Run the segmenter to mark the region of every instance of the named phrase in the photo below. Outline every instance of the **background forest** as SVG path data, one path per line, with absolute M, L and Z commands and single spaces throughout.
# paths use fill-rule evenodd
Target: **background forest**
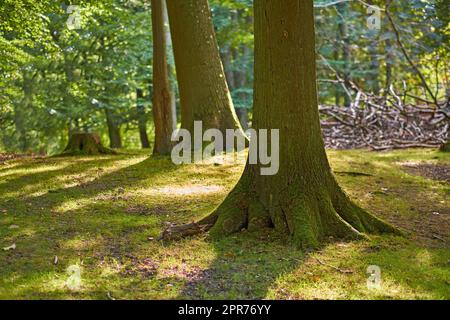
M 98 1 L 0 0 L 0 299 L 450 299 L 450 167 L 449 0 L 104 0 Z M 185 149 L 190 161 L 175 161 L 171 136 L 175 125 L 196 136 L 195 122 L 201 120 L 204 129 L 215 129 L 214 141 L 217 146 L 227 129 L 233 129 L 237 140 L 242 137 L 242 148 L 215 149 L 213 157 L 201 160 L 190 152 L 208 148 L 201 142 Z M 245 128 L 272 130 L 269 141 L 257 137 L 259 151 L 269 150 L 264 144 L 270 141 L 270 162 L 261 151 L 252 164 L 252 147 L 244 150 L 245 138 L 238 122 Z M 262 174 L 268 163 L 276 168 L 275 174 Z
M 25 1 L 3 0 L 0 9 L 0 150 L 12 152 L 27 152 L 50 154 L 61 152 L 72 132 L 88 131 L 100 133 L 103 141 L 114 148 L 137 148 L 143 145 L 141 132 L 146 132 L 152 141 L 153 127 L 151 108 L 152 84 L 152 45 L 151 12 L 149 1 L 132 0 L 81 1 L 63 4 L 56 1 Z M 383 105 L 393 108 L 397 106 L 395 96 L 401 96 L 403 105 L 445 106 L 449 94 L 448 63 L 448 3 L 444 0 L 393 1 L 386 15 L 386 1 L 323 1 L 315 1 L 318 80 L 321 106 L 350 106 L 360 91 L 379 97 L 395 94 Z M 252 0 L 223 1 L 211 0 L 210 4 L 224 67 L 236 110 L 244 127 L 251 121 L 253 89 L 253 17 Z M 368 4 L 378 5 L 382 10 L 379 30 L 368 28 Z M 169 44 L 169 62 L 172 93 L 177 98 L 177 84 L 172 52 Z M 67 21 L 75 15 L 67 12 L 68 4 L 78 4 L 77 28 L 68 28 Z M 327 139 L 327 147 L 344 148 L 359 146 L 337 139 Z

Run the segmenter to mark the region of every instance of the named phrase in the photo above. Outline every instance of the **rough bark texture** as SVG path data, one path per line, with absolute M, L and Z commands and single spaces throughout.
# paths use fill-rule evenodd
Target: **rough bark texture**
M 116 154 L 113 150 L 107 148 L 102 145 L 98 134 L 88 133 L 77 133 L 71 135 L 68 144 L 63 153 L 63 155 L 88 155 L 111 154 Z
M 143 94 L 143 90 L 141 89 L 137 89 L 136 91 L 137 103 L 138 125 L 141 144 L 142 149 L 149 148 L 150 148 L 150 143 L 148 138 L 147 129 L 147 119 L 144 105 L 142 104 Z
M 225 134 L 226 129 L 240 129 L 242 135 L 244 135 L 234 110 L 229 90 L 226 81 L 212 22 L 208 0 L 168 0 L 167 4 L 179 87 L 181 104 L 181 127 L 193 132 L 194 121 L 203 121 L 204 130 L 213 128 L 218 129 Z
M 219 207 L 210 215 L 197 223 L 169 228 L 162 234 L 162 238 L 171 239 L 209 229 L 212 236 L 219 236 L 237 232 L 244 228 L 255 230 L 265 227 L 273 227 L 281 232 L 289 234 L 295 243 L 304 248 L 315 247 L 330 238 L 356 239 L 366 237 L 365 233 L 390 232 L 398 232 L 394 228 L 363 210 L 351 201 L 337 183 L 332 173 L 325 151 L 320 129 L 316 84 L 313 0 L 293 0 L 289 1 L 269 0 L 255 0 L 255 92 L 254 123 L 255 129 L 280 129 L 280 169 L 277 175 L 269 176 L 260 175 L 260 165 L 247 165 L 239 182 Z
M 173 123 L 172 106 L 167 62 L 166 39 L 164 24 L 164 9 L 163 0 L 152 0 L 152 16 L 153 38 L 154 43 L 153 48 L 153 113 L 155 128 L 155 141 L 153 154 L 166 155 L 171 154 L 172 146 L 171 137 L 173 129 Z

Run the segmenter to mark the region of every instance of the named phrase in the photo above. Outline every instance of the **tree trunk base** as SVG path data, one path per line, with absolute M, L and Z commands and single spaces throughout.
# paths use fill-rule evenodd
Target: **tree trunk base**
M 367 234 L 376 234 L 387 233 L 402 235 L 401 231 L 367 212 L 352 202 L 340 188 L 336 182 L 330 190 L 319 191 L 312 195 L 309 188 L 307 193 L 303 188 L 290 186 L 288 190 L 279 193 L 270 205 L 265 205 L 263 200 L 249 191 L 248 179 L 242 178 L 222 203 L 208 216 L 200 221 L 184 225 L 172 226 L 163 231 L 159 239 L 164 240 L 174 240 L 208 231 L 211 237 L 216 238 L 239 232 L 244 229 L 255 231 L 264 228 L 273 228 L 282 233 L 288 234 L 294 243 L 303 249 L 318 248 L 321 243 L 332 239 L 355 240 L 369 238 Z
M 90 155 L 113 154 L 117 154 L 116 152 L 108 148 L 104 147 L 101 143 L 100 138 L 98 134 L 88 133 L 77 133 L 71 135 L 68 144 L 62 154 L 67 156 L 74 155 Z

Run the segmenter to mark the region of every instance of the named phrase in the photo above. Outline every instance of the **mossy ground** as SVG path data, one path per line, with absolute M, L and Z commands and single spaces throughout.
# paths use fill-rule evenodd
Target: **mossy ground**
M 368 241 L 331 242 L 318 251 L 303 252 L 290 245 L 289 241 L 270 231 L 244 232 L 216 241 L 200 236 L 169 243 L 155 241 L 167 222 L 185 223 L 201 218 L 216 207 L 238 180 L 243 168 L 239 165 L 194 165 L 174 166 L 168 158 L 146 156 L 150 151 L 125 151 L 117 156 L 107 156 L 10 160 L 0 165 L 0 299 L 171 299 L 175 298 L 232 299 L 248 298 L 293 299 L 450 299 L 450 189 L 448 183 L 409 173 L 401 166 L 405 163 L 418 163 L 450 165 L 450 154 L 429 150 L 409 150 L 377 153 L 364 151 L 330 151 L 329 156 L 340 183 L 358 204 L 404 230 L 407 237 L 375 236 Z M 370 291 L 366 285 L 368 265 L 378 265 L 381 269 L 382 289 Z M 80 266 L 82 283 L 78 290 L 72 291 L 67 287 L 67 268 L 75 264 Z M 6 251 L 1 249 L 14 243 L 17 249 Z

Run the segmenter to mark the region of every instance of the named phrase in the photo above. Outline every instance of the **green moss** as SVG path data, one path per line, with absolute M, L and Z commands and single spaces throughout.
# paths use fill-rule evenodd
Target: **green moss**
M 359 151 L 329 151 L 333 170 L 342 172 L 353 171 L 367 173 L 371 176 L 338 175 L 339 183 L 357 204 L 406 231 L 406 237 L 372 236 L 369 241 L 331 242 L 311 253 L 292 247 L 290 240 L 274 230 L 246 231 L 217 241 L 200 236 L 171 243 L 163 243 L 147 239 L 159 235 L 166 222 L 186 223 L 203 218 L 217 206 L 236 183 L 242 171 L 241 166 L 190 165 L 176 166 L 166 157 L 147 157 L 148 151 L 128 151 L 115 156 L 103 156 L 14 160 L 0 167 L 0 249 L 16 243 L 17 249 L 9 251 L 0 250 L 0 299 L 108 299 L 108 295 L 117 299 L 172 299 L 176 298 L 245 299 L 269 298 L 282 299 L 450 299 L 448 262 L 450 258 L 448 227 L 442 220 L 450 206 L 448 183 L 409 174 L 401 168 L 403 162 L 422 162 L 430 164 L 450 165 L 448 153 L 421 149 L 378 153 Z M 75 263 L 81 267 L 82 287 L 77 291 L 70 291 L 65 284 L 68 277 L 67 268 Z M 383 282 L 381 290 L 369 290 L 366 285 L 368 265 L 379 265 Z M 336 267 L 349 273 L 340 272 L 329 266 Z M 53 263 L 58 255 L 58 265 Z M 446 241 L 434 238 L 434 234 Z

